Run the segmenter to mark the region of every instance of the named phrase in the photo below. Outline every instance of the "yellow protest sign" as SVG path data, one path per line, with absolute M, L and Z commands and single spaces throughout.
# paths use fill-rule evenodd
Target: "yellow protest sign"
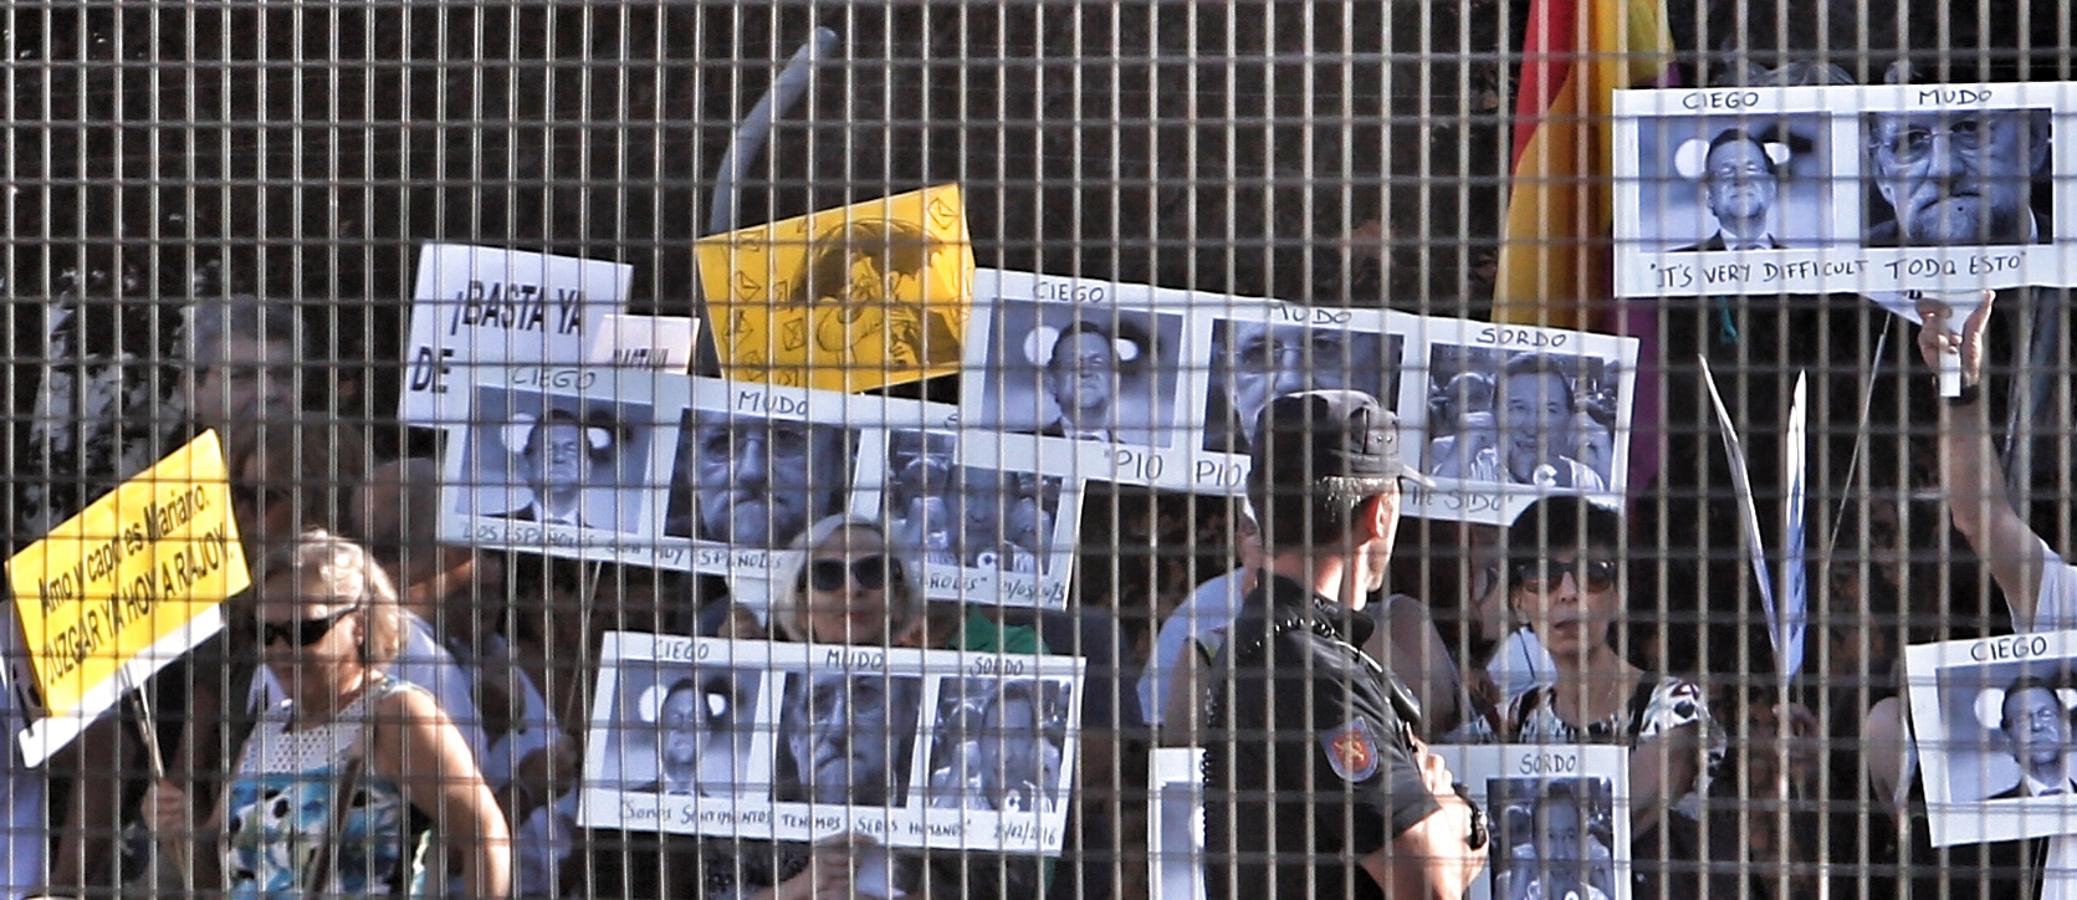
M 119 698 L 118 672 L 150 648 L 157 655 L 184 652 L 208 634 L 191 637 L 188 626 L 206 614 L 213 625 L 218 603 L 248 588 L 250 578 L 233 515 L 225 463 L 217 434 L 205 433 L 87 508 L 8 561 L 8 578 L 31 664 L 48 717 L 94 715 Z
M 727 378 L 744 381 L 857 392 L 957 371 L 961 355 L 960 341 L 968 319 L 974 261 L 959 186 L 946 184 L 701 239 L 695 247 L 711 333 Z

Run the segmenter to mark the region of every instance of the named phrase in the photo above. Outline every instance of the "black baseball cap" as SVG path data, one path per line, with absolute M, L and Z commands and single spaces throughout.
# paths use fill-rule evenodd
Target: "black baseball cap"
M 1344 389 L 1300 392 L 1276 397 L 1260 415 L 1259 439 L 1251 449 L 1251 477 L 1359 498 L 1389 491 L 1401 478 L 1432 487 L 1433 481 L 1405 462 L 1400 450 L 1398 417 L 1365 392 Z

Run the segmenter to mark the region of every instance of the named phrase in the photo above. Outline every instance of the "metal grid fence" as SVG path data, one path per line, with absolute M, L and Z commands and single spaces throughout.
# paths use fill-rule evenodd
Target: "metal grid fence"
M 576 785 L 603 630 L 727 634 L 729 579 L 492 551 L 454 560 L 415 542 L 431 522 L 369 523 L 392 510 L 421 518 L 444 473 L 430 468 L 441 439 L 393 415 L 407 380 L 408 319 L 424 244 L 467 244 L 627 263 L 629 313 L 700 315 L 699 237 L 938 184 L 959 184 L 979 267 L 1343 308 L 1484 321 L 1493 314 L 1526 37 L 1558 9 L 1612 17 L 1613 3 L 730 3 L 7 4 L 0 14 L 7 184 L 0 272 L 8 293 L 9 554 L 186 441 L 193 429 L 187 384 L 223 360 L 192 356 L 194 300 L 251 294 L 292 312 L 304 330 L 295 357 L 261 364 L 296 397 L 295 431 L 226 436 L 247 539 L 320 525 L 363 539 L 392 567 L 426 566 L 467 582 L 429 624 L 472 659 L 496 642 L 571 733 L 510 781 L 550 795 L 517 801 L 554 819 L 554 797 Z M 1867 777 L 1904 751 L 1867 724 L 1869 710 L 1902 693 L 1904 646 L 2011 631 L 1992 571 L 1949 525 L 1936 431 L 1940 408 L 1910 328 L 1857 295 L 1609 301 L 1599 331 L 1649 324 L 1638 448 L 1658 469 L 1630 483 L 1621 649 L 1645 671 L 1683 675 L 1706 688 L 1725 754 L 1700 808 L 1696 842 L 1661 854 L 1699 865 L 1671 896 L 2016 896 L 2038 881 L 2045 843 L 1930 849 L 1920 801 L 1900 818 Z M 1236 566 L 1238 498 L 1122 485 L 1093 470 L 1081 492 L 1071 589 L 1062 612 L 1005 614 L 1087 665 L 1067 846 L 1038 876 L 1047 897 L 1149 896 L 1148 818 L 1161 799 L 1139 679 L 1163 622 L 1199 585 Z M 149 714 L 126 705 L 43 768 L 12 769 L 14 886 L 118 896 L 185 890 L 135 825 L 148 819 L 149 741 L 205 807 L 239 748 L 193 723 L 237 719 L 240 653 L 218 650 L 162 674 Z M 1761 3 L 1673 0 L 1648 6 L 1668 24 L 1670 84 L 1776 84 L 1785 68 L 1829 66 L 1865 85 L 1907 57 L 1948 83 L 2071 80 L 2070 11 L 2058 3 Z M 2050 548 L 2072 547 L 2069 319 L 2060 290 L 2020 288 L 2000 296 L 1984 392 L 2013 496 Z M 1480 665 L 1508 648 L 1486 618 L 1506 559 L 1497 528 L 1422 517 L 1403 524 L 1389 590 L 1419 602 L 1386 610 L 1393 665 L 1444 711 L 1481 697 Z M 1782 546 L 1784 426 L 1794 374 L 1809 373 L 1809 650 L 1799 677 L 1780 680 L 1697 355 L 1707 357 L 1749 451 L 1766 541 Z M 723 855 L 785 870 L 737 844 L 569 826 L 532 835 L 560 847 L 560 871 L 531 875 L 529 891 L 577 896 L 704 896 Z M 795 104 L 778 102 L 760 148 L 742 129 L 818 27 L 830 32 Z M 1036 891 L 1015 868 L 944 852 L 925 863 L 963 872 L 956 895 Z M 891 390 L 918 401 L 966 402 L 956 377 Z M 37 704 L 17 661 L 17 716 Z

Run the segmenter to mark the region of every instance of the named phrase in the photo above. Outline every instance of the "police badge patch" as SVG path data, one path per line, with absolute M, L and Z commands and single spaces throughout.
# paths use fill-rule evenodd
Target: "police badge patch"
M 1363 718 L 1359 717 L 1329 732 L 1320 739 L 1332 769 L 1346 781 L 1359 782 L 1369 778 L 1378 771 L 1379 762 L 1376 738 L 1369 724 Z

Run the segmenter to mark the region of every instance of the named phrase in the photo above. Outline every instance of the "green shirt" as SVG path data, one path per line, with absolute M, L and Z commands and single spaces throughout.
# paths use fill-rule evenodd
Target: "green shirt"
M 956 649 L 972 652 L 1043 655 L 1047 649 L 1035 626 L 1006 626 L 998 624 L 979 608 L 975 607 L 969 611 L 964 624 L 964 629 Z

